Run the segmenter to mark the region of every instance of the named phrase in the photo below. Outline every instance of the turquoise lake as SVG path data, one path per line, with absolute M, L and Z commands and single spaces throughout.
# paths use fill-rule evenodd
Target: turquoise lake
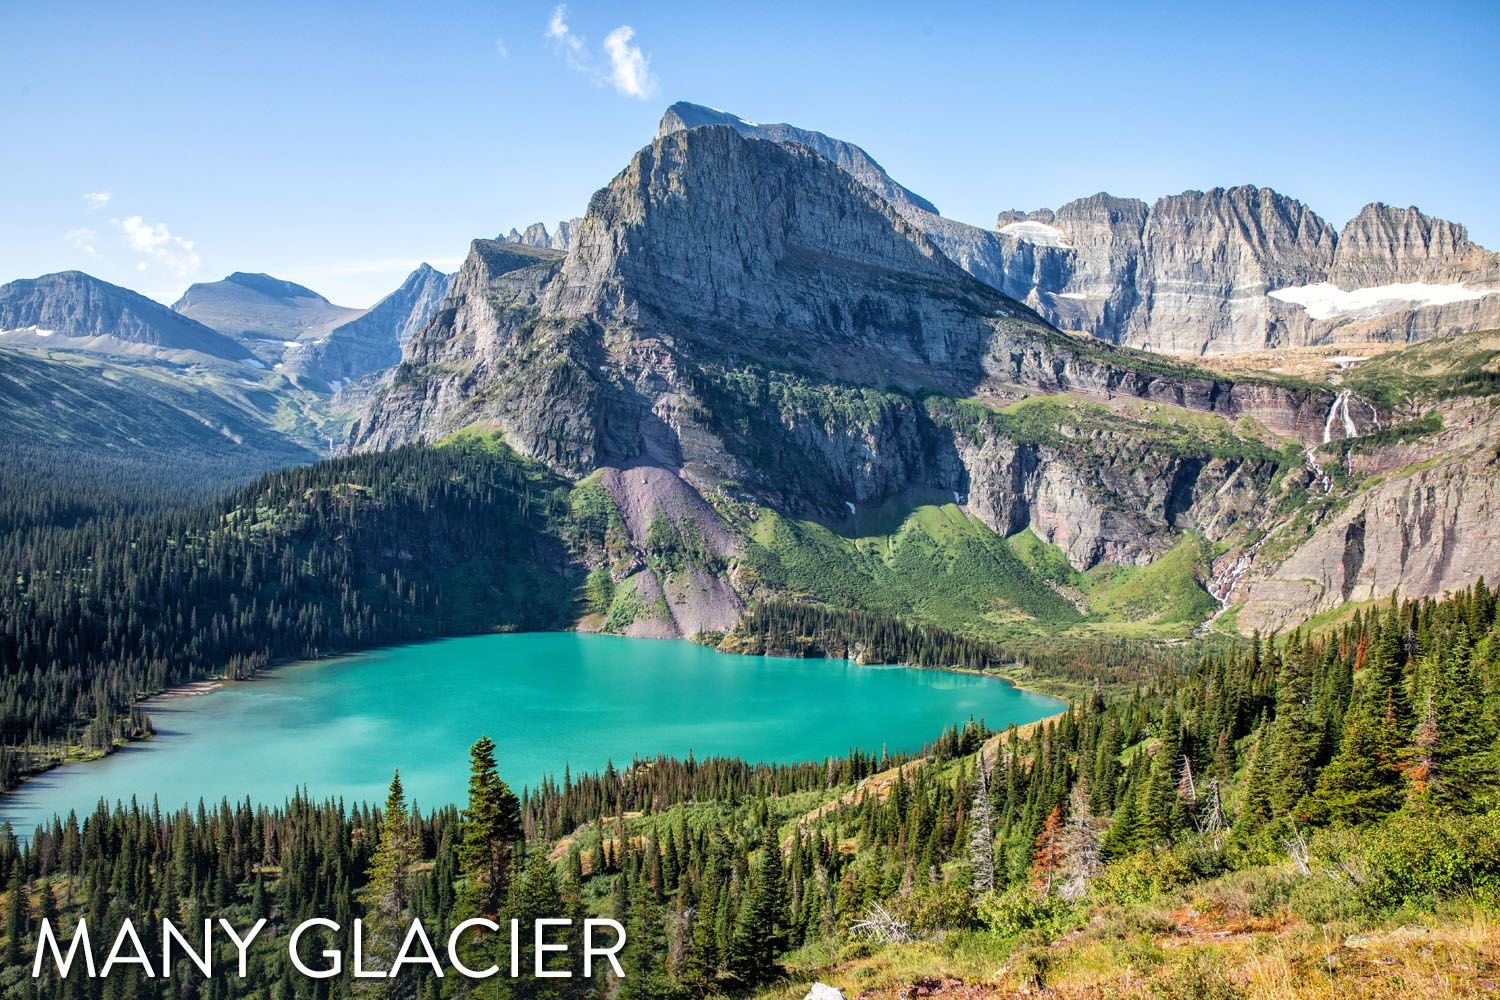
M 53 815 L 76 809 L 81 817 L 101 800 L 159 802 L 164 810 L 225 797 L 280 804 L 300 785 L 316 797 L 382 801 L 393 770 L 399 766 L 408 796 L 424 807 L 464 800 L 469 746 L 482 733 L 495 740 L 501 775 L 518 789 L 571 766 L 574 774 L 627 764 L 635 756 L 735 755 L 753 761 L 791 762 L 844 754 L 851 749 L 917 750 L 948 726 L 975 716 L 994 728 L 1033 721 L 1061 710 L 1060 701 L 1018 690 L 998 679 L 940 671 L 864 666 L 841 661 L 725 655 L 688 642 L 563 633 L 527 633 L 451 639 L 281 667 L 265 677 L 204 695 L 154 700 L 145 704 L 159 735 L 100 761 L 57 768 L 0 797 L 0 817 L 24 836 Z

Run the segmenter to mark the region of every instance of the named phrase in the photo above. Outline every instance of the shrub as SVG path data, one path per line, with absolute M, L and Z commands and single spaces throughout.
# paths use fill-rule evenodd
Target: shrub
M 1067 923 L 1072 911 L 1065 903 L 1053 897 L 1039 897 L 1022 888 L 1013 888 L 1005 891 L 980 897 L 976 908 L 979 921 L 991 930 L 1004 936 L 1015 936 L 1034 930 L 1050 932 Z
M 1195 876 L 1192 868 L 1181 854 L 1167 849 L 1134 854 L 1107 865 L 1094 882 L 1093 889 L 1095 896 L 1123 902 L 1144 902 L 1156 896 L 1191 882 Z
M 1227 977 L 1203 955 L 1196 955 L 1190 963 L 1177 966 L 1167 973 L 1152 980 L 1152 995 L 1159 1000 L 1238 1000 L 1248 995 L 1245 990 Z
M 943 930 L 962 930 L 973 926 L 975 918 L 973 893 L 967 884 L 953 879 L 934 883 L 929 882 L 916 885 L 900 907 L 901 913 L 910 924 L 913 930 L 923 934 Z
M 1360 887 L 1363 898 L 1376 909 L 1388 910 L 1411 904 L 1429 906 L 1444 898 L 1469 895 L 1486 904 L 1500 904 L 1500 809 L 1483 816 L 1465 816 L 1434 814 L 1398 815 L 1370 831 L 1363 853 L 1365 877 Z

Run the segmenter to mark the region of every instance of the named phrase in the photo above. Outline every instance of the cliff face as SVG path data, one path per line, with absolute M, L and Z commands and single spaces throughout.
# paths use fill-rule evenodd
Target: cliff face
M 1133 345 L 1176 353 L 1208 353 L 1263 347 L 1270 320 L 1270 302 L 1266 293 L 1274 289 L 1307 284 L 1324 274 L 1334 258 L 1334 232 L 1308 208 L 1267 188 L 1243 187 L 1165 197 L 1153 206 L 1146 221 L 1138 285 L 1143 306 L 1131 312 L 1122 340 Z
M 1245 603 L 1238 616 L 1241 629 L 1279 630 L 1294 626 L 1311 614 L 1351 601 L 1382 599 L 1397 591 L 1405 597 L 1436 596 L 1471 584 L 1482 575 L 1493 578 L 1500 564 L 1500 454 L 1494 443 L 1500 439 L 1500 418 L 1487 400 L 1462 400 L 1443 407 L 1444 431 L 1414 442 L 1397 443 L 1352 455 L 1350 472 L 1376 478 L 1374 485 L 1355 494 L 1344 508 L 1323 522 L 1280 563 L 1255 572 L 1231 597 Z
M 1303 203 L 1266 188 L 1247 186 L 1188 192 L 1160 199 L 1153 205 L 1100 193 L 1050 210 L 1001 212 L 992 231 L 939 216 L 935 207 L 896 182 L 863 149 L 842 140 L 785 124 L 764 125 L 696 105 L 676 103 L 663 117 L 658 134 L 724 124 L 747 136 L 812 149 L 882 198 L 952 260 L 981 281 L 1030 307 L 1058 328 L 1081 331 L 1110 342 L 1176 354 L 1219 354 L 1271 347 L 1367 340 L 1410 341 L 1500 326 L 1500 256 L 1468 242 L 1464 227 L 1411 210 L 1370 204 L 1340 234 Z
M 1229 379 L 1156 355 L 1056 331 L 1037 316 L 1049 310 L 1125 326 L 1141 315 L 1222 343 L 1247 323 L 1275 321 L 1265 290 L 1314 279 L 1334 264 L 1334 233 L 1304 206 L 1262 189 L 1234 189 L 1147 205 L 1104 195 L 1006 221 L 997 233 L 949 222 L 909 203 L 900 208 L 806 143 L 768 141 L 732 123 L 667 129 L 592 200 L 566 254 L 520 242 L 476 240 L 442 307 L 405 347 L 401 362 L 372 395 L 351 436 L 360 449 L 438 439 L 472 426 L 501 433 L 510 446 L 574 480 L 597 474 L 624 520 L 628 546 L 611 573 L 643 602 L 669 610 L 631 625 L 643 634 L 683 634 L 730 625 L 755 587 L 734 574 L 747 537 L 723 512 L 742 504 L 838 525 L 846 516 L 917 495 L 947 497 L 1002 536 L 1029 529 L 1075 569 L 1152 564 L 1192 531 L 1252 566 L 1221 581 L 1254 620 L 1275 596 L 1246 598 L 1298 566 L 1245 551 L 1246 540 L 1282 524 L 1300 492 L 1319 496 L 1312 532 L 1327 532 L 1333 481 L 1319 463 L 1343 438 L 1368 432 L 1390 416 L 1327 388 L 1268 378 Z M 717 569 L 696 565 L 668 579 L 652 569 L 649 535 L 659 515 L 702 541 Z M 989 280 L 1025 292 L 1032 309 L 971 274 L 985 262 L 999 269 Z M 1158 240 L 1193 248 L 1158 254 Z M 1287 608 L 1317 602 L 1305 595 L 1287 598 Z
M 1500 256 L 1470 242 L 1464 225 L 1427 216 L 1414 207 L 1399 208 L 1375 202 L 1364 207 L 1342 230 L 1328 280 L 1343 289 L 1413 282 L 1459 282 L 1500 283 Z
M 309 376 L 332 386 L 389 367 L 400 361 L 402 348 L 436 313 L 446 295 L 451 278 L 424 263 L 408 277 L 399 288 L 362 314 L 286 355 L 281 367 L 290 374 Z

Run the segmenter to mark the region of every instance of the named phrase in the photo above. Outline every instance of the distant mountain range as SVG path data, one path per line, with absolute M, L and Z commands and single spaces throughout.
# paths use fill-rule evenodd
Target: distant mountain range
M 107 283 L 76 270 L 12 282 L 0 287 L 0 346 L 31 346 L 77 350 L 137 357 L 202 358 L 259 365 L 250 351 L 237 340 L 128 289 Z
M 76 271 L 20 280 L 0 287 L 0 400 L 6 407 L 4 426 L 37 449 L 79 450 L 120 460 L 160 461 L 164 455 L 232 480 L 263 469 L 313 460 L 343 437 L 355 395 L 345 399 L 334 390 L 397 362 L 404 342 L 438 310 L 451 278 L 424 264 L 390 295 L 367 311 L 340 307 L 308 288 L 266 275 L 237 272 L 218 282 L 194 284 L 172 309 L 129 290 Z
M 193 284 L 172 308 L 176 311 L 241 342 L 269 367 L 335 386 L 339 383 L 395 364 L 406 341 L 439 307 L 450 279 L 424 263 L 396 290 L 366 311 L 336 305 L 309 288 L 263 274 L 235 273 L 218 282 Z
M 219 281 L 192 284 L 173 306 L 173 310 L 239 341 L 269 367 L 280 365 L 289 354 L 327 335 L 334 328 L 362 314 L 360 310 L 335 305 L 319 294 L 303 286 L 266 275 L 236 272 Z

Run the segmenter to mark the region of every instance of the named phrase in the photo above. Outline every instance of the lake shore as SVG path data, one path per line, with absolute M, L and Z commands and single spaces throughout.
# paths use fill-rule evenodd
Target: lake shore
M 374 796 L 396 765 L 428 802 L 463 795 L 448 758 L 460 758 L 477 734 L 507 732 L 508 771 L 518 785 L 534 785 L 566 765 L 579 774 L 640 756 L 735 756 L 747 762 L 791 764 L 846 753 L 851 747 L 917 750 L 969 716 L 996 729 L 1054 715 L 1064 703 L 1020 689 L 994 673 L 858 665 L 849 661 L 733 656 L 677 639 L 651 643 L 611 636 L 550 632 L 467 637 L 277 664 L 245 682 L 220 678 L 177 685 L 137 704 L 154 722 L 156 738 L 128 744 L 89 768 L 65 768 L 39 786 L 25 781 L 17 794 L 0 795 L 0 815 L 27 829 L 45 809 L 91 809 L 99 797 L 150 800 L 159 793 L 163 806 L 224 795 L 280 801 L 297 784 L 308 782 L 314 795 Z M 203 761 L 224 762 L 205 771 Z

